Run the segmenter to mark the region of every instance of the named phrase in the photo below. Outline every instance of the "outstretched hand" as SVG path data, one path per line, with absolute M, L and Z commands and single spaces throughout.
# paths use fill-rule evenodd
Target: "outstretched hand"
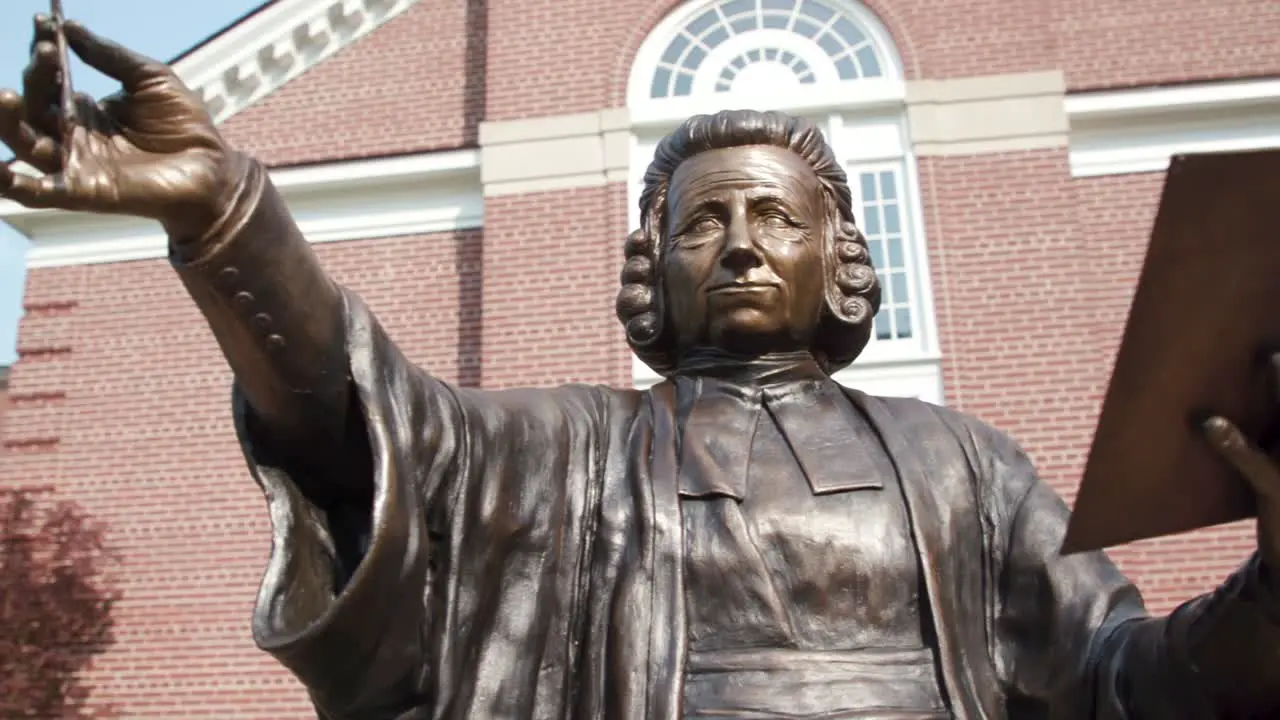
M 1258 447 L 1231 421 L 1221 416 L 1214 416 L 1204 421 L 1203 428 L 1206 436 L 1215 451 L 1239 473 L 1254 491 L 1257 501 L 1258 523 L 1258 542 L 1264 563 L 1270 573 L 1273 589 L 1280 593 L 1280 462 Z M 1268 362 L 1271 385 L 1276 396 L 1276 403 L 1280 406 L 1280 353 L 1270 355 Z
M 50 18 L 37 15 L 30 63 L 25 72 L 23 93 L 0 89 L 0 139 L 22 160 L 44 174 L 38 177 L 19 173 L 0 163 L 0 195 L 31 208 L 50 208 L 145 217 L 161 221 L 173 236 L 198 235 L 218 218 L 238 180 L 228 169 L 228 153 L 201 101 L 165 65 L 96 35 L 71 20 L 64 24 L 68 46 L 85 63 L 121 83 L 122 91 L 100 102 L 77 93 L 74 124 L 67 124 L 60 106 L 59 63 L 54 24 Z

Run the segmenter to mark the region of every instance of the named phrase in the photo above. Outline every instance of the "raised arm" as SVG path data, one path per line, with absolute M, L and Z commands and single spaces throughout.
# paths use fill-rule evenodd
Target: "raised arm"
M 226 146 L 199 99 L 164 65 L 94 35 L 75 22 L 64 25 L 69 47 L 89 65 L 121 82 L 122 92 L 100 103 L 78 95 L 72 122 L 60 110 L 59 63 L 52 20 L 37 16 L 31 61 L 24 76 L 24 94 L 0 91 L 0 138 L 24 161 L 45 174 L 33 178 L 0 165 L 0 195 L 27 206 L 137 216 L 158 220 L 169 235 L 172 262 L 212 329 L 244 395 L 263 427 L 285 453 L 294 448 L 338 448 L 348 430 L 349 382 L 346 373 L 341 293 L 323 272 L 258 162 Z M 336 487 L 307 488 L 323 502 Z M 360 474 L 334 473 L 349 483 Z

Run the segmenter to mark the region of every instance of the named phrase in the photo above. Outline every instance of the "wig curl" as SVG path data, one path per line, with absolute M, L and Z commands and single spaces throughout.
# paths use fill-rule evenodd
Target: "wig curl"
M 672 177 L 681 163 L 701 153 L 712 150 L 761 145 L 792 150 L 812 168 L 821 184 L 827 216 L 823 268 L 826 301 L 811 350 L 816 361 L 828 374 L 851 363 L 867 345 L 880 303 L 880 285 L 870 262 L 866 238 L 856 226 L 847 176 L 821 132 L 810 121 L 781 113 L 737 110 L 691 117 L 661 141 L 645 174 L 640 203 L 641 228 L 628 236 L 624 248 L 625 262 L 621 275 L 621 287 L 616 300 L 616 313 L 625 328 L 627 341 L 635 353 L 656 372 L 667 376 L 675 371 L 679 360 L 674 336 L 665 315 L 661 268 L 665 251 L 668 197 Z

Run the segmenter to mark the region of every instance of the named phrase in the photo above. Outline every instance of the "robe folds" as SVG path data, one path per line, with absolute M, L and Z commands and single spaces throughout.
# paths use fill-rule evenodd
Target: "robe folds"
M 681 516 L 677 487 L 674 391 L 669 381 L 644 391 L 581 386 L 542 390 L 480 391 L 450 387 L 415 367 L 398 351 L 357 296 L 345 292 L 347 356 L 373 459 L 372 529 L 353 573 L 339 573 L 334 524 L 305 494 L 304 471 L 274 459 L 255 430 L 253 413 L 237 389 L 234 400 L 237 428 L 251 471 L 267 496 L 274 542 L 252 620 L 255 640 L 304 682 L 322 719 L 517 718 L 592 720 L 674 720 L 680 717 L 686 647 Z M 1255 660 L 1280 653 L 1280 612 L 1260 581 L 1256 556 L 1214 593 L 1192 600 L 1164 619 L 1149 617 L 1136 590 L 1101 552 L 1059 557 L 1069 511 L 1010 438 L 969 417 L 915 400 L 872 397 L 849 389 L 848 398 L 868 417 L 898 474 L 927 603 L 926 635 L 936 649 L 937 673 L 952 715 L 960 720 L 1210 718 L 1239 707 L 1280 707 L 1280 659 L 1270 667 Z

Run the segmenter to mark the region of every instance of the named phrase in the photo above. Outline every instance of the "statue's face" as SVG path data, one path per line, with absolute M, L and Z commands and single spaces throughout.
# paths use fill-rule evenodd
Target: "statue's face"
M 767 146 L 751 146 L 703 152 L 682 163 L 673 175 L 669 192 L 664 275 L 668 321 L 672 323 L 680 350 L 706 346 L 751 355 L 808 349 L 822 312 L 825 288 L 823 260 L 826 215 L 822 188 L 815 173 L 804 160 L 789 150 Z

